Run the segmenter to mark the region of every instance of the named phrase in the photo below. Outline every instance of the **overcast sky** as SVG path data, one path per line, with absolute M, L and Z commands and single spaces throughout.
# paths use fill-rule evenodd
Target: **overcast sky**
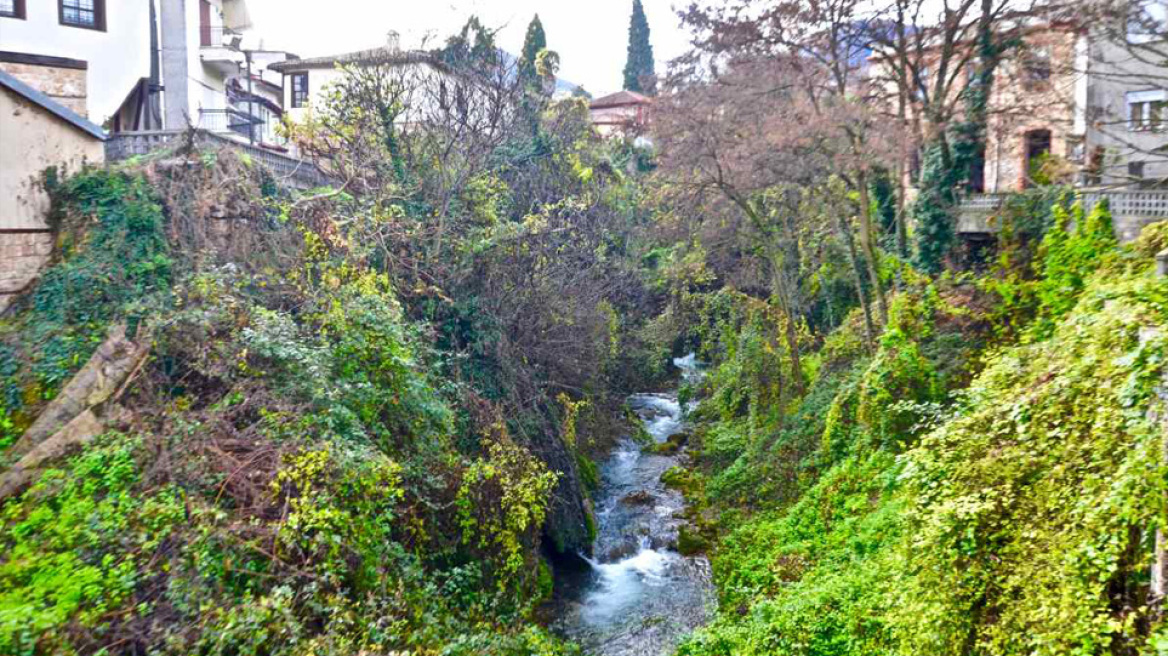
M 383 45 L 389 29 L 401 32 L 403 47 L 417 47 L 427 35 L 440 40 L 459 29 L 469 15 L 476 14 L 488 27 L 500 28 L 498 46 L 518 55 L 527 26 L 533 15 L 539 13 L 550 47 L 561 55 L 561 78 L 583 86 L 596 97 L 620 89 L 626 56 L 627 32 L 633 0 L 325 0 L 247 0 L 257 36 L 264 38 L 264 48 L 287 50 L 304 57 L 340 53 Z M 687 0 L 644 0 L 658 72 L 664 72 L 666 61 L 685 52 L 688 35 L 681 29 L 673 7 L 686 4 Z

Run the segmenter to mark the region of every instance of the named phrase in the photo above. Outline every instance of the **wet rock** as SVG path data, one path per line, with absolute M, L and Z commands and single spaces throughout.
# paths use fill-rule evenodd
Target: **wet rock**
M 669 436 L 665 442 L 653 444 L 645 450 L 660 455 L 674 455 L 678 453 L 682 447 L 688 443 L 690 437 L 689 433 L 683 431 Z
M 628 494 L 621 498 L 620 503 L 627 505 L 648 505 L 654 503 L 655 499 L 651 493 L 646 490 L 640 490 Z
M 604 562 L 617 562 L 632 556 L 639 550 L 639 546 L 635 544 L 626 542 L 611 548 L 604 556 Z
M 705 552 L 709 546 L 708 540 L 694 529 L 688 526 L 682 525 L 679 530 L 677 548 L 678 552 L 684 555 L 689 556 Z

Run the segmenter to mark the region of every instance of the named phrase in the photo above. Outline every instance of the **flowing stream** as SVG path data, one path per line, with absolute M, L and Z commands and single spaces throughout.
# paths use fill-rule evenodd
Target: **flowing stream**
M 554 627 L 594 656 L 657 656 L 671 653 L 679 638 L 708 620 L 714 611 L 715 599 L 708 562 L 704 556 L 685 557 L 675 550 L 685 504 L 682 495 L 661 483 L 661 474 L 678 463 L 681 456 L 646 453 L 635 440 L 623 438 L 601 467 L 601 483 L 595 499 L 597 535 L 592 558 L 582 556 L 576 563 L 563 563 L 557 569 Z M 655 441 L 661 443 L 683 430 L 683 413 L 675 394 L 644 394 L 631 395 L 629 403 Z M 688 379 L 701 375 L 692 355 L 675 359 L 674 363 Z

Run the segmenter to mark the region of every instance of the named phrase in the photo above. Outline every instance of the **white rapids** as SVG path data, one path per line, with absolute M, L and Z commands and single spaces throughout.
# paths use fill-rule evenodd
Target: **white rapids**
M 597 538 L 593 557 L 581 557 L 585 565 L 573 572 L 557 574 L 557 630 L 581 644 L 586 653 L 601 656 L 653 656 L 670 653 L 680 637 L 707 621 L 714 610 L 715 599 L 707 560 L 702 556 L 684 557 L 675 550 L 684 502 L 681 494 L 662 485 L 660 475 L 679 462 L 679 457 L 645 453 L 633 439 L 624 439 L 601 467 L 602 483 L 596 497 Z M 661 443 L 685 428 L 685 418 L 676 394 L 632 394 L 629 403 L 654 441 Z M 687 381 L 702 375 L 693 354 L 673 361 Z

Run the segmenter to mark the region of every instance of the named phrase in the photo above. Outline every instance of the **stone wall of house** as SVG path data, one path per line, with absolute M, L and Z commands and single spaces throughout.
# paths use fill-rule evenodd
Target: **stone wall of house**
M 1168 160 L 1158 149 L 1168 147 L 1168 135 L 1162 130 L 1143 130 L 1131 125 L 1127 96 L 1128 92 L 1165 88 L 1165 71 L 1153 58 L 1133 56 L 1131 50 L 1096 34 L 1091 42 L 1089 105 L 1092 119 L 1088 122 L 1087 155 L 1098 158 L 1095 182 L 1105 185 L 1118 185 L 1139 182 L 1130 175 L 1128 165 L 1133 162 L 1144 162 L 1144 177 L 1148 179 L 1168 179 Z
M 77 171 L 86 163 L 101 164 L 105 161 L 103 141 L 5 87 L 0 87 L 0 312 L 8 305 L 13 294 L 25 288 L 52 253 L 53 238 L 47 220 L 51 200 L 41 184 L 45 170 L 52 165 L 63 172 Z
M 1076 132 L 1074 98 L 1076 81 L 1075 62 L 1077 34 L 1073 31 L 1051 29 L 1026 35 L 1026 49 L 1001 63 L 995 74 L 993 91 L 989 105 L 986 146 L 985 190 L 991 192 L 1017 191 L 1025 188 L 1028 176 L 1027 135 L 1039 131 L 1050 131 L 1050 155 L 1067 163 L 1080 157 L 1083 135 Z M 1035 76 L 1036 68 L 1029 58 L 1038 56 L 1039 52 L 1045 54 L 1049 75 L 1044 79 Z
M 0 312 L 4 311 L 14 296 L 25 288 L 34 278 L 51 256 L 53 248 L 53 235 L 49 232 L 0 232 Z
M 56 66 L 48 66 L 24 63 L 0 62 L 0 69 L 8 73 L 83 117 L 87 117 L 87 70 L 83 68 Z

